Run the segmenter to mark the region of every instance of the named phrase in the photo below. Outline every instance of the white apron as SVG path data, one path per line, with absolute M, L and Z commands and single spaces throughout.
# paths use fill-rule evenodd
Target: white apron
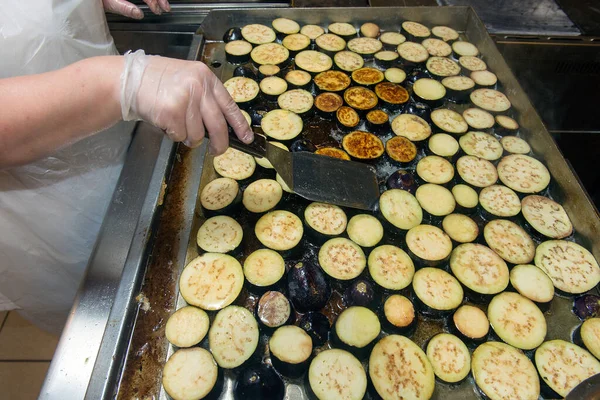
M 17 309 L 28 319 L 44 329 L 57 333 L 61 331 L 81 280 L 122 167 L 126 150 L 131 138 L 133 123 L 120 123 L 114 127 L 64 148 L 46 158 L 25 166 L 0 171 L 0 311 Z M 0 78 L 40 73 L 58 69 L 88 57 L 117 54 L 113 40 L 109 33 L 101 0 L 0 0 Z

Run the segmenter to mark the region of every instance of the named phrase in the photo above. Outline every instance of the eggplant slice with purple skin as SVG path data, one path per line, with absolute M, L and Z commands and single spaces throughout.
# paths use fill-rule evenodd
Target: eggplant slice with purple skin
M 324 274 L 320 268 L 312 263 L 308 262 L 300 262 L 291 268 L 288 274 L 288 282 L 289 298 L 296 310 L 300 312 L 317 311 L 323 308 L 327 303 L 331 295 L 331 288 Z
M 325 315 L 319 312 L 308 312 L 303 316 L 299 322 L 299 326 L 307 332 L 312 339 L 314 348 L 322 346 L 327 342 L 331 328 L 329 320 Z
M 576 316 L 583 320 L 594 317 L 600 317 L 600 296 L 595 295 L 591 294 L 586 294 L 576 298 L 574 301 L 573 310 Z
M 233 391 L 235 400 L 261 400 L 266 398 L 276 400 L 283 400 L 285 393 L 285 386 L 283 381 L 274 370 L 274 369 L 263 364 L 255 364 L 247 367 L 240 373 L 235 381 L 235 385 Z

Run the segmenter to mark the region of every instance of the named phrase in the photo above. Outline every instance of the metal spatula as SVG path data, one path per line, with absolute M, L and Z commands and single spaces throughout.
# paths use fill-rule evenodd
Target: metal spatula
M 248 145 L 240 141 L 233 133 L 229 137 L 231 147 L 254 156 L 267 158 L 284 181 L 293 192 L 309 200 L 321 202 L 365 210 L 372 210 L 379 199 L 379 190 L 376 176 L 374 170 L 370 167 L 361 163 L 336 159 L 307 152 L 289 152 L 267 142 L 264 136 L 255 133 L 253 143 Z

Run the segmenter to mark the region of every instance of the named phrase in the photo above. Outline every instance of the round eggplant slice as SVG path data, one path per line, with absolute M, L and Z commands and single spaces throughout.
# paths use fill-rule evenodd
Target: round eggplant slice
M 532 157 L 526 155 L 514 154 L 502 158 L 497 168 L 498 175 L 501 181 L 507 186 L 517 192 L 524 193 L 535 193 L 540 192 L 546 188 L 550 182 L 550 173 L 543 163 Z
M 459 150 L 459 143 L 455 138 L 448 134 L 441 133 L 431 136 L 428 142 L 428 148 L 434 155 L 442 157 L 447 157 L 451 158 L 457 154 Z
M 428 358 L 438 379 L 444 382 L 451 383 L 456 383 L 462 381 L 469 374 L 471 366 L 471 359 L 469 350 L 465 344 L 457 337 L 451 334 L 445 333 L 440 333 L 429 340 L 427 345 L 426 352 Z
M 320 352 L 311 362 L 308 374 L 308 379 L 310 390 L 319 400 L 336 400 L 340 399 L 355 400 L 361 400 L 365 396 L 367 385 L 367 379 L 365 371 L 360 361 L 350 353 L 346 351 L 338 349 L 331 349 Z
M 367 113 L 366 117 L 367 123 L 367 127 L 371 128 L 376 132 L 381 132 L 384 128 L 388 126 L 389 119 L 389 115 L 385 111 L 381 110 L 372 110 Z
M 427 122 L 422 118 L 418 116 L 410 114 L 401 114 L 392 119 L 392 131 L 398 136 L 402 136 L 414 142 L 423 141 L 431 136 L 431 128 Z
M 338 148 L 332 147 L 325 147 L 317 150 L 315 153 L 316 154 L 348 161 L 350 160 L 350 157 L 345 151 Z
M 312 40 L 314 40 L 325 33 L 325 30 L 321 27 L 317 25 L 305 25 L 301 28 L 300 33 L 307 36 L 308 37 Z
M 330 70 L 317 74 L 314 79 L 314 82 L 318 88 L 322 91 L 333 92 L 337 92 L 342 91 L 349 87 L 351 83 L 351 79 L 348 75 L 344 73 L 339 71 Z
M 261 217 L 257 222 L 255 226 L 255 233 L 259 241 L 265 246 L 274 250 L 281 251 L 289 250 L 298 245 L 303 235 L 303 226 L 301 220 L 294 214 L 290 212 L 282 210 L 277 210 L 268 213 Z
M 546 321 L 541 311 L 532 301 L 517 293 L 511 292 L 505 292 L 495 296 L 488 306 L 487 315 L 491 326 L 499 337 L 508 344 L 517 348 L 525 350 L 530 350 L 535 348 L 542 344 L 545 338 L 547 330 Z
M 450 265 L 452 272 L 463 285 L 474 292 L 480 294 L 487 295 L 500 293 L 508 286 L 509 280 L 509 271 L 505 261 L 489 248 L 480 244 L 466 243 L 456 247 L 452 253 L 450 260 Z
M 202 309 L 191 306 L 186 306 L 181 308 L 171 315 L 167 321 L 165 329 L 165 335 L 168 341 L 174 345 L 181 348 L 194 346 L 202 341 L 207 333 L 210 325 L 208 314 Z
M 306 50 L 302 51 L 296 55 L 294 60 L 295 66 L 310 73 L 314 73 L 315 74 L 331 69 L 333 63 L 332 59 L 328 55 L 312 50 Z
M 380 397 L 387 400 L 398 398 L 398 388 L 402 388 L 402 397 L 406 399 L 431 399 L 435 386 L 435 376 L 431 365 L 426 355 L 420 347 L 406 337 L 399 335 L 390 335 L 381 339 L 374 347 L 369 359 L 369 375 L 375 390 Z M 402 354 L 401 358 L 397 354 Z
M 418 225 L 420 225 L 423 217 L 421 206 L 415 197 L 407 191 L 398 189 L 393 189 L 383 192 L 379 201 L 380 212 L 389 223 L 402 230 L 408 230 Z
M 372 109 L 376 107 L 378 103 L 378 99 L 376 94 L 372 91 L 366 88 L 362 87 L 350 87 L 344 91 L 344 99 L 347 105 L 357 110 L 365 111 Z
M 300 27 L 297 22 L 287 18 L 278 18 L 272 21 L 272 25 L 275 31 L 287 35 L 295 34 L 300 31 Z
M 348 239 L 344 238 L 335 238 L 327 241 L 320 249 L 318 255 L 319 264 L 325 273 L 335 279 L 346 281 L 358 277 L 363 271 L 366 266 L 366 258 L 364 253 L 360 246 Z
M 371 215 L 365 214 L 359 214 L 352 217 L 348 223 L 347 230 L 348 237 L 359 246 L 367 248 L 373 247 L 379 243 L 382 240 L 384 232 L 382 224 L 378 219 Z
M 238 296 L 242 288 L 244 280 L 244 274 L 241 266 L 237 260 L 229 255 L 213 253 L 205 253 L 191 261 L 185 268 L 180 277 L 179 283 L 180 293 L 187 303 L 201 308 L 205 310 L 219 310 L 231 304 Z
M 496 90 L 482 88 L 484 89 L 478 89 L 472 92 L 470 95 L 471 102 L 476 106 L 493 113 L 498 113 L 503 112 L 507 110 L 511 107 L 511 103 L 506 96 L 502 93 Z
M 269 350 L 273 367 L 283 375 L 293 378 L 300 377 L 308 368 L 309 364 L 309 360 L 312 354 L 313 346 L 311 337 L 302 329 L 293 325 L 287 325 L 279 328 L 275 331 L 269 341 Z
M 521 400 L 537 400 L 540 395 L 540 384 L 537 372 L 533 364 L 523 352 L 509 345 L 499 342 L 488 342 L 477 347 L 472 356 L 471 369 L 475 382 L 484 395 L 491 400 L 503 400 L 508 397 Z
M 479 201 L 484 211 L 491 217 L 488 219 L 492 219 L 496 217 L 513 217 L 519 214 L 521 210 L 521 203 L 517 194 L 511 189 L 502 185 L 492 185 L 481 190 L 479 197 Z
M 409 299 L 401 295 L 395 294 L 388 297 L 384 302 L 383 309 L 384 323 L 387 329 L 399 333 L 406 333 L 411 331 L 411 329 L 416 327 L 417 318 L 413 304 Z
M 165 364 L 162 375 L 162 383 L 165 390 L 170 397 L 175 400 L 192 400 L 205 398 L 213 389 L 217 383 L 218 375 L 218 367 L 210 352 L 202 348 L 195 347 L 188 349 L 181 349 L 175 352 Z
M 439 39 L 433 38 L 428 38 L 423 41 L 422 44 L 427 50 L 431 56 L 436 57 L 446 57 L 452 55 L 452 50 L 451 46 L 444 41 Z
M 341 234 L 345 231 L 347 224 L 347 217 L 344 211 L 340 207 L 324 203 L 313 202 L 306 207 L 304 214 L 305 221 L 307 225 L 318 233 L 327 237 L 337 236 Z
M 430 57 L 426 63 L 426 67 L 429 72 L 436 77 L 441 78 L 455 76 L 459 74 L 461 70 L 459 65 L 454 61 L 448 58 L 444 57 Z M 427 39 L 430 40 L 437 40 L 435 39 Z
M 405 63 L 409 64 L 417 64 L 425 62 L 429 58 L 429 54 L 426 48 L 420 44 L 412 42 L 403 42 L 397 48 L 398 53 Z
M 360 306 L 353 306 L 344 310 L 338 317 L 334 325 L 332 338 L 335 344 L 341 347 L 345 347 L 349 351 L 358 353 L 362 355 L 367 355 L 364 350 L 368 350 L 370 345 L 379 335 L 381 331 L 381 327 L 380 322 L 376 314 L 368 308 Z
M 398 45 L 406 41 L 406 37 L 400 33 L 396 32 L 384 32 L 380 34 L 379 40 L 387 47 L 391 47 L 395 49 Z
M 250 54 L 252 50 L 252 46 L 250 43 L 243 40 L 236 40 L 228 42 L 225 46 L 225 51 L 227 60 L 232 63 L 243 63 L 247 62 L 250 58 Z
M 442 84 L 446 87 L 447 91 L 447 98 L 452 101 L 458 103 L 463 103 L 468 102 L 469 96 L 475 85 L 474 81 L 470 78 L 462 76 L 450 76 L 442 79 Z
M 275 251 L 268 249 L 260 249 L 251 253 L 244 262 L 243 268 L 243 272 L 246 279 L 250 284 L 256 287 L 268 287 L 273 285 L 280 281 L 285 272 L 285 263 L 283 257 Z
M 276 98 L 287 90 L 287 82 L 283 79 L 276 76 L 269 76 L 263 79 L 262 79 L 259 85 L 260 88 L 263 93 L 271 98 Z
M 301 132 L 303 128 L 303 123 L 301 117 L 291 111 L 279 109 L 271 110 L 262 118 L 261 125 L 262 130 L 267 136 L 276 140 L 285 141 L 291 140 L 297 137 Z
M 330 32 L 346 38 L 353 37 L 357 35 L 357 30 L 354 26 L 349 23 L 341 22 L 336 22 L 328 25 L 328 32 Z
M 462 67 L 468 71 L 483 71 L 487 69 L 487 65 L 484 61 L 477 57 L 471 56 L 461 56 L 459 59 L 459 63 L 461 67 Z
M 457 41 L 451 44 L 452 49 L 458 57 L 465 56 L 475 56 L 479 55 L 479 51 L 476 46 L 469 42 L 465 41 Z
M 419 101 L 428 104 L 432 107 L 435 107 L 443 104 L 443 99 L 446 94 L 446 90 L 444 86 L 439 82 L 433 79 L 426 78 L 422 78 L 417 80 L 413 85 L 413 96 Z
M 463 290 L 459 282 L 450 274 L 439 268 L 426 267 L 419 270 L 415 273 L 412 284 L 414 292 L 417 298 L 424 306 L 422 310 L 423 314 L 432 317 L 438 317 L 443 316 L 460 306 L 463 300 Z
M 217 178 L 206 185 L 201 192 L 200 197 L 202 206 L 207 210 L 214 211 L 226 210 L 230 206 L 237 200 L 239 200 L 240 191 L 239 184 L 234 179 L 228 178 Z
M 274 169 L 273 165 L 271 163 L 267 158 L 263 157 L 254 157 L 257 164 L 262 167 L 268 169 Z M 283 144 L 279 142 L 271 141 L 269 141 L 269 143 L 280 148 L 284 150 L 289 151 L 287 147 Z
M 383 45 L 379 40 L 373 38 L 365 37 L 358 38 L 354 38 L 348 42 L 348 50 L 352 51 L 358 54 L 365 56 L 370 56 L 378 52 L 382 49 Z
M 570 236 L 573 231 L 573 227 L 568 215 L 562 206 L 558 203 L 546 197 L 535 195 L 529 195 L 523 199 L 521 203 L 523 216 L 529 225 L 538 232 L 546 237 L 554 239 L 561 239 Z
M 282 198 L 283 192 L 280 184 L 276 181 L 272 179 L 259 179 L 250 184 L 243 193 L 243 204 L 248 211 L 255 213 L 262 213 L 270 210 L 276 206 Z
M 387 81 L 398 84 L 403 82 L 406 78 L 406 73 L 402 69 L 392 67 L 394 68 L 389 68 L 384 72 L 384 76 Z
M 341 96 L 337 94 L 333 93 L 326 92 L 320 94 L 315 98 L 314 103 L 317 110 L 324 114 L 328 116 L 335 113 L 343 104 L 343 100 Z
M 264 25 L 258 24 L 251 24 L 243 27 L 241 31 L 243 38 L 247 41 L 253 44 L 258 45 L 274 42 L 276 38 L 275 32 L 269 27 Z
M 479 234 L 479 229 L 477 224 L 474 220 L 467 216 L 462 214 L 449 214 L 442 220 L 442 228 L 451 239 L 459 243 L 467 243 L 475 241 Z
M 394 51 L 387 50 L 383 50 L 374 54 L 374 58 L 377 64 L 383 67 L 389 66 L 394 64 L 394 60 L 395 62 L 399 57 L 399 55 Z
M 431 266 L 438 265 L 448 259 L 452 250 L 452 244 L 451 240 L 447 234 L 439 228 L 431 225 L 420 225 L 409 230 L 406 236 L 406 244 L 410 253 L 422 264 Z
M 208 218 L 202 225 L 197 232 L 197 245 L 206 252 L 213 253 L 227 253 L 236 249 L 240 246 L 243 236 L 243 231 L 241 225 L 231 217 L 223 215 Z
M 261 400 L 267 398 L 274 400 L 283 400 L 285 395 L 285 386 L 283 381 L 272 367 L 262 364 L 253 364 L 245 368 L 236 379 L 233 391 L 234 400 Z
M 379 26 L 374 23 L 370 22 L 368 22 L 361 25 L 360 32 L 362 36 L 370 38 L 375 38 L 379 36 L 380 30 Z
M 290 318 L 292 310 L 289 301 L 282 293 L 275 291 L 267 291 L 259 299 L 256 312 L 258 318 L 261 323 L 268 328 L 277 328 L 285 324 Z
M 342 127 L 350 129 L 351 128 L 355 128 L 360 123 L 360 118 L 357 112 L 353 108 L 346 106 L 340 106 L 336 112 L 336 120 L 340 123 Z
M 364 59 L 359 55 L 353 52 L 349 51 L 339 51 L 334 56 L 334 61 L 337 67 L 343 71 L 350 72 L 360 69 L 364 66 Z
M 474 129 L 483 130 L 493 127 L 495 120 L 492 114 L 491 114 L 486 111 L 476 108 L 469 108 L 462 112 L 463 119 L 464 118 L 468 125 Z
M 497 125 L 496 129 L 496 133 L 500 135 L 513 134 L 517 132 L 519 128 L 519 124 L 514 119 L 504 115 L 496 115 L 495 120 Z
M 535 244 L 523 228 L 511 221 L 507 220 L 498 219 L 487 223 L 484 229 L 484 235 L 487 245 L 506 261 L 512 264 L 525 264 L 533 261 L 535 254 Z
M 474 189 L 467 185 L 461 184 L 455 185 L 452 189 L 452 193 L 455 198 L 457 205 L 464 210 L 469 211 L 473 211 L 477 207 L 478 203 L 478 194 Z
M 275 43 L 268 43 L 257 46 L 253 49 L 251 53 L 251 57 L 254 62 L 259 65 L 278 65 L 283 63 L 288 60 L 289 56 L 289 51 L 283 46 L 279 44 Z
M 523 296 L 537 303 L 541 304 L 550 302 L 553 298 L 554 294 L 554 287 L 552 282 L 548 276 L 539 268 L 533 265 L 517 265 L 510 271 L 510 281 L 512 286 Z
M 313 346 L 318 347 L 323 346 L 328 340 L 330 329 L 329 319 L 323 314 L 319 312 L 309 312 L 304 314 L 304 315 L 299 322 L 299 327 L 305 330 L 312 339 Z
M 476 307 L 469 305 L 463 305 L 456 310 L 452 317 L 453 328 L 456 328 L 457 333 L 472 342 L 478 342 L 484 340 L 488 334 L 490 326 L 489 321 L 484 311 Z
M 400 290 L 409 286 L 412 280 L 415 270 L 415 268 L 412 260 L 405 251 L 395 246 L 389 245 L 377 246 L 369 255 L 368 262 L 368 267 L 371 278 L 379 285 L 385 289 L 392 290 Z
M 232 98 L 238 105 L 242 104 L 246 104 L 254 100 L 258 95 L 260 91 L 259 85 L 252 79 L 241 76 L 237 76 L 229 79 L 224 83 L 224 87 L 225 87 Z
M 455 111 L 447 109 L 437 109 L 431 112 L 431 119 L 434 124 L 439 128 L 445 132 L 456 134 L 462 134 L 466 133 L 468 129 L 468 125 L 462 116 L 462 115 Z
M 480 188 L 488 187 L 496 183 L 498 179 L 498 173 L 495 166 L 489 161 L 474 156 L 466 155 L 458 159 L 456 165 L 456 169 L 459 175 L 467 184 Z
M 379 158 L 385 151 L 383 143 L 378 137 L 371 133 L 363 131 L 354 131 L 344 136 L 342 141 L 342 145 L 345 151 L 352 157 L 359 160 L 371 160 Z
M 582 341 L 584 345 L 596 358 L 600 359 L 600 318 L 591 318 L 583 322 L 580 329 L 580 336 Z
M 407 90 L 401 86 L 393 83 L 387 82 L 380 82 L 375 87 L 375 92 L 377 95 L 383 102 L 393 106 L 400 105 L 406 103 L 409 99 L 409 95 Z
M 300 70 L 291 70 L 285 75 L 285 79 L 291 86 L 296 87 L 303 87 L 307 86 L 310 82 L 312 78 L 308 72 Z
M 561 397 L 566 397 L 571 391 L 575 387 L 588 378 L 600 373 L 600 362 L 591 355 L 590 353 L 576 345 L 563 340 L 551 340 L 542 344 L 535 352 L 535 363 L 538 371 L 544 382 Z
M 442 217 L 452 213 L 456 206 L 454 197 L 450 191 L 444 187 L 436 184 L 431 184 L 427 183 L 420 186 L 416 191 L 415 195 L 423 210 L 434 217 Z
M 316 38 L 315 42 L 318 48 L 324 52 L 329 53 L 333 53 L 341 51 L 346 48 L 346 41 L 338 35 L 330 33 L 326 33 Z
M 436 26 L 431 29 L 431 33 L 435 36 L 447 42 L 450 42 L 458 39 L 459 35 L 457 31 L 453 29 L 446 26 Z
M 424 25 L 417 22 L 410 21 L 406 21 L 402 23 L 402 30 L 407 33 L 410 37 L 419 38 L 426 38 L 431 35 L 431 31 Z
M 384 79 L 384 74 L 379 70 L 375 68 L 368 67 L 364 67 L 356 70 L 352 72 L 352 79 L 357 85 L 371 86 L 383 81 Z
M 594 256 L 585 248 L 573 242 L 564 240 L 551 240 L 542 243 L 537 247 L 535 255 L 535 265 L 547 274 L 556 288 L 566 293 L 581 294 L 595 287 L 600 281 L 600 268 Z
M 239 181 L 250 177 L 255 172 L 256 164 L 254 157 L 232 148 L 228 148 L 225 153 L 214 158 L 213 165 L 218 174 L 224 177 L 234 179 Z
M 516 154 L 528 154 L 531 152 L 531 148 L 528 143 L 524 140 L 516 136 L 504 136 L 500 141 L 505 151 L 509 153 Z
M 270 64 L 263 64 L 258 67 L 259 75 L 259 77 L 263 79 L 269 77 L 273 77 L 277 75 L 281 72 L 281 68 L 279 66 Z M 286 86 L 287 88 L 287 84 L 286 82 Z
M 428 183 L 439 184 L 445 184 L 451 181 L 454 177 L 454 168 L 450 162 L 444 158 L 437 156 L 427 156 L 418 161 L 416 171 L 419 177 Z
M 309 311 L 314 311 L 322 309 L 327 303 L 331 295 L 331 288 L 325 275 L 322 268 L 317 265 L 306 262 L 299 262 L 290 268 L 287 277 L 289 298 L 297 311 L 303 313 Z
M 386 141 L 386 152 L 391 159 L 398 162 L 403 163 L 408 163 L 412 161 L 416 158 L 417 154 L 417 149 L 415 145 L 408 139 L 404 137 L 400 136 L 396 136 Z
M 470 78 L 479 86 L 485 88 L 485 87 L 492 88 L 496 85 L 498 80 L 496 75 L 490 71 L 484 70 L 479 71 L 474 71 L 470 74 Z
M 311 93 L 305 90 L 301 89 L 292 89 L 294 90 L 289 90 L 283 93 L 279 96 L 277 101 L 280 108 L 284 110 L 290 111 L 299 115 L 303 115 L 312 109 L 314 101 L 314 99 Z
M 209 347 L 219 367 L 228 369 L 235 368 L 240 366 L 249 359 L 256 350 L 259 339 L 259 329 L 256 320 L 250 311 L 243 307 L 235 306 L 229 306 L 218 312 L 209 331 Z

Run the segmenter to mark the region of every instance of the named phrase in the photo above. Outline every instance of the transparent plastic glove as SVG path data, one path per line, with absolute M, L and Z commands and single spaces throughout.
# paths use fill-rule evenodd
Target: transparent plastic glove
M 128 1 L 124 0 L 102 0 L 105 11 L 121 15 L 135 19 L 141 19 L 145 16 L 139 7 Z M 154 14 L 160 15 L 164 12 L 169 12 L 171 8 L 168 0 L 143 0 Z
M 238 137 L 247 144 L 253 141 L 253 133 L 238 107 L 220 81 L 205 64 L 147 55 L 141 49 L 134 53 L 125 53 L 125 67 L 121 77 L 121 112 L 124 120 L 144 120 L 164 130 L 172 140 L 182 142 L 191 147 L 196 147 L 201 143 L 207 130 L 210 140 L 210 152 L 215 155 L 223 153 L 228 148 L 228 132 L 227 123 L 232 127 Z

